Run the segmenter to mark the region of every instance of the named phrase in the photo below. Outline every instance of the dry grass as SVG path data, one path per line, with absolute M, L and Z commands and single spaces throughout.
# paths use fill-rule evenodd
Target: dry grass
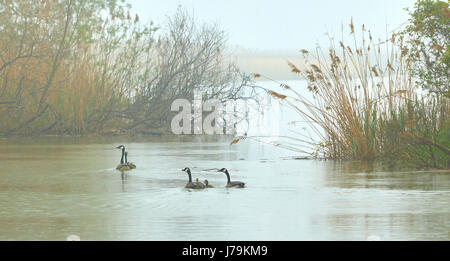
M 448 103 L 441 103 L 433 108 L 424 104 L 433 101 L 432 97 L 421 97 L 415 85 L 409 70 L 409 64 L 407 58 L 408 50 L 403 43 L 403 37 L 395 34 L 385 41 L 381 42 L 375 42 L 370 32 L 363 27 L 357 36 L 353 20 L 350 25 L 350 34 L 353 42 L 350 47 L 340 40 L 338 44 L 330 37 L 331 46 L 327 51 L 319 47 L 313 52 L 301 51 L 306 63 L 299 66 L 287 62 L 292 72 L 299 74 L 308 81 L 307 90 L 312 93 L 313 99 L 308 99 L 303 94 L 305 90 L 295 89 L 286 85 L 280 85 L 286 89 L 284 93 L 269 92 L 269 94 L 294 108 L 315 133 L 321 138 L 314 156 L 323 158 L 336 159 L 353 159 L 372 160 L 385 156 L 386 150 L 405 141 L 399 133 L 412 133 L 418 124 L 434 124 L 437 131 L 444 122 L 448 111 Z M 423 117 L 434 114 L 433 120 L 424 123 Z M 394 129 L 389 127 L 393 122 L 398 123 Z
M 89 3 L 70 1 L 64 2 L 44 1 L 40 4 L 34 1 L 25 1 L 16 3 L 2 3 L 0 7 L 5 9 L 0 18 L 4 30 L 0 31 L 0 123 L 0 134 L 5 136 L 17 134 L 22 135 L 61 134 L 75 135 L 94 132 L 103 133 L 119 123 L 111 121 L 111 114 L 126 106 L 127 92 L 127 84 L 134 75 L 124 68 L 133 68 L 136 45 L 150 37 L 152 33 L 140 34 L 142 40 L 138 40 L 139 23 L 123 18 L 110 19 L 111 17 L 103 19 L 100 14 L 86 7 Z M 127 27 L 123 36 L 112 30 L 122 25 Z M 123 10 L 116 6 L 109 16 L 120 15 Z M 106 9 L 98 7 L 96 11 Z M 32 13 L 29 8 L 34 8 Z

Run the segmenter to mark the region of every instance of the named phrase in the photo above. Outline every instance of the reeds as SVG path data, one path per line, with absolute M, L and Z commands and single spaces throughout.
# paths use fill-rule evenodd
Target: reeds
M 414 158 L 411 139 L 418 141 L 423 145 L 432 147 L 429 153 L 436 154 L 435 150 L 443 151 L 431 143 L 442 129 L 448 114 L 448 101 L 428 95 L 422 94 L 415 84 L 409 69 L 410 64 L 407 58 L 408 50 L 403 41 L 403 36 L 394 34 L 384 41 L 375 42 L 370 32 L 363 26 L 358 36 L 352 20 L 350 25 L 351 45 L 347 45 L 342 40 L 338 43 L 330 36 L 330 48 L 325 50 L 318 46 L 314 52 L 300 51 L 304 58 L 304 64 L 297 66 L 289 62 L 288 65 L 292 72 L 300 74 L 308 83 L 306 90 L 284 86 L 285 93 L 268 92 L 269 94 L 294 108 L 320 139 L 317 145 L 317 157 L 332 159 L 345 159 L 374 160 L 384 158 Z M 438 167 L 437 160 L 432 160 L 428 165 Z M 448 168 L 448 158 L 439 166 Z M 305 91 L 311 92 L 313 98 L 306 98 Z

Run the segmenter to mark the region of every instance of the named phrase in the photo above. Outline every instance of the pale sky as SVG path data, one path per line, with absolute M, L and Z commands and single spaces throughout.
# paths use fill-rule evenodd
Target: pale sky
M 295 61 L 301 49 L 312 50 L 318 42 L 322 47 L 328 47 L 329 42 L 325 33 L 328 32 L 340 40 L 342 23 L 348 33 L 348 25 L 352 16 L 357 33 L 363 23 L 366 28 L 370 29 L 375 39 L 384 38 L 403 23 L 407 21 L 408 15 L 404 8 L 413 7 L 415 0 L 271 0 L 132 0 L 128 0 L 133 6 L 132 11 L 137 13 L 143 21 L 152 21 L 157 24 L 162 24 L 167 17 L 176 12 L 176 8 L 180 5 L 193 14 L 198 22 L 217 23 L 228 34 L 228 42 L 237 56 L 239 66 L 246 72 L 256 72 L 271 75 L 277 78 L 287 78 L 286 61 Z
M 146 20 L 151 20 L 158 24 L 163 22 L 165 17 L 175 12 L 178 5 L 183 6 L 200 21 L 209 22 L 216 22 L 229 34 L 229 43 L 235 45 L 255 50 L 296 50 L 313 48 L 317 42 L 324 42 L 325 38 L 324 33 L 328 31 L 337 35 L 341 34 L 341 24 L 348 25 L 351 17 L 356 25 L 366 24 L 366 28 L 371 29 L 374 35 L 385 36 L 386 28 L 393 30 L 407 20 L 408 16 L 404 8 L 413 6 L 415 0 L 282 0 L 151 0 L 128 0 L 133 6 L 133 11 L 138 13 L 140 17 Z

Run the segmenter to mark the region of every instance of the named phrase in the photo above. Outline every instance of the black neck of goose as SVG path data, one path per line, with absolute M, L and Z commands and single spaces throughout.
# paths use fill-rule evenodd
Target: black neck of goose
M 127 154 L 125 152 L 125 163 L 128 163 L 127 158 Z
M 123 148 L 122 150 L 122 154 L 120 163 L 123 164 L 124 164 L 124 154 L 125 150 Z
M 227 177 L 228 183 L 232 182 L 231 181 L 230 176 L 227 170 L 225 170 L 225 173 Z
M 189 179 L 190 184 L 192 181 L 191 172 L 188 168 L 187 172 Z

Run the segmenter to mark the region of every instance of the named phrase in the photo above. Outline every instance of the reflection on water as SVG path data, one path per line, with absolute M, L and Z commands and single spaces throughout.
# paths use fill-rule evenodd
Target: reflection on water
M 3 170 L 0 176 L 0 240 L 65 240 L 70 235 L 77 235 L 83 240 L 364 240 L 371 235 L 379 236 L 383 240 L 450 240 L 450 173 L 404 172 L 392 173 L 377 171 L 356 162 L 344 163 L 301 160 L 285 160 L 290 155 L 285 151 L 247 141 L 229 147 L 230 138 L 198 137 L 186 137 L 102 138 L 44 138 L 0 140 L 0 154 Z M 215 188 L 198 191 L 191 191 L 183 188 L 187 181 L 187 175 L 180 171 L 184 167 L 191 167 L 194 179 L 208 179 Z M 137 169 L 122 173 L 114 169 L 120 159 L 120 151 L 113 148 L 119 144 L 126 144 L 130 160 L 137 165 Z M 244 189 L 225 189 L 226 178 L 224 174 L 207 170 L 227 166 L 233 179 L 246 182 L 248 187 Z

